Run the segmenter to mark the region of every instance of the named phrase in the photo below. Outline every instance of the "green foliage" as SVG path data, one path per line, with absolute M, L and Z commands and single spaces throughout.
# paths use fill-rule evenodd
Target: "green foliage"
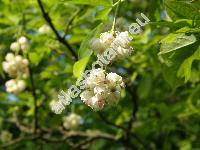
M 81 44 L 80 47 L 78 54 L 79 58 L 83 58 L 91 55 L 92 53 L 92 51 L 89 45 L 91 44 L 91 39 L 95 37 L 99 31 L 102 25 L 101 23 L 100 25 L 99 25 L 90 32 L 85 38 Z
M 82 73 L 83 73 L 88 62 L 90 58 L 89 56 L 87 57 L 85 57 L 75 63 L 73 67 L 73 73 L 74 77 L 78 78 L 81 77 Z
M 181 48 L 194 43 L 195 41 L 196 43 L 196 39 L 194 35 L 188 36 L 187 36 L 183 33 L 175 34 L 171 33 L 173 34 L 169 34 L 168 36 L 161 40 L 161 46 L 160 51 L 162 51 L 158 54 L 163 54 L 168 53 Z

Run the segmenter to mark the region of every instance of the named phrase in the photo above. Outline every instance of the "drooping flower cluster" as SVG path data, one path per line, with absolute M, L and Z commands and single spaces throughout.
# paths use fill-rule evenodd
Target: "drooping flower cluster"
M 122 77 L 118 75 L 115 73 L 106 73 L 105 71 L 99 68 L 97 69 L 92 70 L 85 82 L 86 86 L 86 90 L 83 91 L 80 96 L 82 101 L 94 110 L 96 111 L 100 110 L 104 108 L 105 104 L 112 105 L 114 105 L 118 103 L 120 99 L 121 95 L 121 91 L 124 86 L 124 82 L 122 81 Z
M 124 31 L 126 32 L 115 32 L 114 34 L 108 33 L 110 32 L 101 33 L 100 38 L 94 39 L 91 42 L 91 47 L 93 51 L 97 54 L 102 54 L 106 49 L 111 48 L 117 53 L 116 59 L 122 59 L 130 55 L 133 50 L 133 48 L 129 45 L 132 38 L 129 36 L 128 31 Z
M 26 86 L 26 84 L 24 80 L 10 79 L 12 80 L 7 81 L 5 84 L 7 92 L 16 94 L 24 90 Z
M 10 49 L 13 51 L 19 51 L 21 49 L 23 51 L 27 51 L 29 49 L 29 45 L 28 41 L 26 37 L 23 36 L 21 37 L 15 42 L 14 42 L 10 45 Z
M 10 77 L 17 77 L 22 76 L 20 77 L 26 78 L 28 75 L 28 60 L 21 57 L 23 56 L 19 55 L 16 56 L 12 53 L 8 53 L 5 58 L 6 61 L 5 61 L 2 63 L 4 71 L 9 74 Z
M 97 111 L 103 109 L 106 104 L 111 105 L 116 105 L 119 101 L 121 96 L 121 92 L 124 87 L 124 82 L 122 81 L 122 77 L 114 73 L 106 73 L 102 68 L 107 65 L 111 62 L 115 60 L 122 59 L 130 55 L 133 50 L 134 49 L 130 46 L 130 42 L 132 39 L 127 31 L 123 32 L 116 32 L 113 34 L 109 32 L 102 33 L 99 38 L 92 39 L 89 44 L 93 50 L 97 55 L 97 61 L 92 64 L 92 70 L 86 70 L 83 75 L 82 80 L 78 79 L 75 85 L 70 86 L 69 90 L 65 92 L 62 90 L 58 95 L 58 102 L 52 102 L 50 105 L 52 109 L 56 114 L 60 114 L 64 110 L 65 106 L 70 104 L 72 102 L 72 98 L 76 98 L 80 93 L 81 100 L 87 105 L 93 109 Z M 96 70 L 96 66 L 100 66 L 100 68 Z M 76 87 L 80 85 L 80 88 Z M 85 90 L 82 92 L 81 94 L 81 90 Z
M 72 129 L 77 128 L 81 123 L 82 125 L 82 120 L 81 116 L 77 115 L 79 114 L 72 113 L 68 116 L 63 117 L 63 126 L 67 129 Z
M 17 94 L 25 89 L 26 85 L 25 81 L 23 80 L 26 79 L 29 75 L 29 71 L 28 67 L 29 61 L 21 56 L 22 55 L 15 55 L 12 53 L 8 53 L 5 58 L 5 61 L 2 62 L 2 66 L 4 71 L 12 78 L 15 78 L 10 80 L 5 83 L 6 89 L 6 91 L 12 93 Z M 18 52 L 21 48 L 21 50 L 26 50 L 27 48 L 28 42 L 26 38 L 22 36 L 22 37 L 18 39 L 18 42 L 15 42 L 10 45 L 11 50 Z

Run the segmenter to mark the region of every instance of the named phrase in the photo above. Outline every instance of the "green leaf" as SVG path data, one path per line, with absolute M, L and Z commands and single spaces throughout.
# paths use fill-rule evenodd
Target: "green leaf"
M 36 54 L 38 53 L 32 52 L 30 54 L 29 52 L 29 56 L 31 63 L 32 63 L 36 65 L 38 65 L 40 61 L 41 60 L 40 55 Z
M 102 10 L 95 12 L 98 14 L 95 15 L 95 19 L 93 20 L 106 20 L 108 17 L 109 12 L 113 9 L 109 7 L 107 7 Z
M 90 58 L 90 56 L 83 58 L 76 62 L 73 67 L 73 75 L 77 78 L 81 77 L 81 75 L 84 71 L 87 64 Z
M 112 4 L 112 1 L 110 0 L 70 0 L 68 1 L 67 2 L 67 3 L 74 4 L 86 5 L 99 6 L 110 6 L 111 8 Z
M 184 60 L 179 69 L 177 73 L 177 77 L 181 78 L 185 77 L 185 82 L 186 82 L 190 79 L 191 75 L 192 68 L 192 64 L 194 60 L 200 60 L 200 46 L 195 52 L 195 53 L 186 59 Z
M 166 6 L 167 11 L 171 18 L 177 19 L 178 18 L 193 19 L 197 17 L 198 18 L 200 18 L 199 16 L 200 2 L 198 2 L 198 1 L 194 3 L 194 2 L 192 3 L 191 1 L 185 2 L 187 1 L 170 0 L 166 0 L 165 4 Z
M 177 76 L 176 76 L 179 65 L 180 64 L 176 64 L 174 65 L 169 67 L 165 65 L 163 65 L 162 70 L 163 76 L 166 81 L 170 86 L 174 91 L 177 87 L 178 87 L 182 85 L 183 85 L 183 81 L 177 78 Z
M 99 31 L 101 28 L 102 24 L 100 24 L 88 34 L 81 44 L 80 48 L 78 52 L 78 56 L 79 58 L 83 58 L 91 55 L 92 53 L 92 51 L 89 47 L 90 42 L 93 37 L 95 37 L 95 36 Z
M 168 53 L 181 48 L 194 43 L 195 41 L 196 43 L 196 37 L 193 35 L 188 36 L 183 33 L 180 33 L 176 34 L 172 33 L 168 35 L 168 36 L 161 40 L 161 44 L 160 53 L 158 54 L 163 54 Z
M 149 25 L 150 25 L 154 28 L 156 27 L 158 28 L 169 27 L 170 29 L 175 31 L 181 28 L 185 27 L 192 26 L 193 20 L 189 19 L 179 19 L 173 22 L 166 21 L 150 22 Z

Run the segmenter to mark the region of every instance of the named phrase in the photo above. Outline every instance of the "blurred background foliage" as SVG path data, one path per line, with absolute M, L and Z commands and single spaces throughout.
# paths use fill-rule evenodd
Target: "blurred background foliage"
M 136 22 L 136 18 L 140 18 L 140 13 L 144 13 L 150 19 L 150 23 L 144 27 L 139 35 L 133 35 L 132 45 L 134 49 L 133 55 L 122 61 L 114 63 L 108 67 L 109 71 L 116 72 L 122 76 L 127 85 L 120 102 L 116 107 L 106 107 L 102 112 L 95 112 L 81 102 L 80 98 L 74 99 L 71 105 L 67 107 L 61 115 L 56 115 L 50 110 L 49 103 L 53 100 L 57 100 L 57 95 L 60 90 L 66 90 L 70 85 L 74 84 L 79 73 L 84 70 L 87 64 L 88 69 L 96 59 L 89 47 L 90 39 L 97 36 L 102 32 L 111 30 L 117 1 L 113 0 L 41 0 L 45 10 L 50 17 L 57 32 L 72 48 L 80 60 L 87 59 L 74 67 L 77 62 L 73 60 L 69 49 L 56 36 L 52 29 L 48 34 L 41 34 L 37 31 L 43 24 L 50 25 L 43 16 L 37 0 L 0 0 L 0 62 L 4 61 L 6 53 L 10 52 L 10 44 L 23 35 L 27 37 L 30 42 L 30 48 L 28 55 L 30 62 L 31 73 L 34 83 L 34 88 L 29 78 L 27 82 L 27 89 L 18 95 L 8 94 L 5 89 L 5 83 L 9 78 L 0 65 L 0 131 L 1 135 L 6 132 L 11 133 L 11 137 L 0 141 L 1 149 L 43 149 L 47 150 L 56 149 L 160 149 L 167 150 L 171 149 L 192 150 L 200 149 L 200 74 L 200 0 L 125 0 L 119 4 L 119 10 L 116 19 L 116 30 L 123 31 L 128 30 L 129 25 Z M 64 130 L 62 117 L 70 114 L 72 112 L 79 114 L 83 120 L 83 124 L 72 130 Z M 33 125 L 37 119 L 37 126 Z M 36 128 L 35 133 L 32 128 Z

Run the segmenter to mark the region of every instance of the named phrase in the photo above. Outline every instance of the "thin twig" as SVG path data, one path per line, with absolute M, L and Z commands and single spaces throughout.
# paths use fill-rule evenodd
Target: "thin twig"
M 58 32 L 54 26 L 50 17 L 46 11 L 45 10 L 41 0 L 37 0 L 39 6 L 42 12 L 44 18 L 47 22 L 55 34 L 58 40 L 59 41 L 65 46 L 68 48 L 73 57 L 73 59 L 78 60 L 78 56 L 77 55 L 73 49 L 70 45 L 65 39 L 65 38 L 60 36 Z
M 77 15 L 81 10 L 82 9 L 78 8 L 77 9 L 73 15 L 72 13 L 72 15 L 69 19 L 67 23 L 64 31 L 65 33 L 63 37 L 63 38 L 67 35 L 68 29 L 69 31 L 70 26 L 76 17 Z

